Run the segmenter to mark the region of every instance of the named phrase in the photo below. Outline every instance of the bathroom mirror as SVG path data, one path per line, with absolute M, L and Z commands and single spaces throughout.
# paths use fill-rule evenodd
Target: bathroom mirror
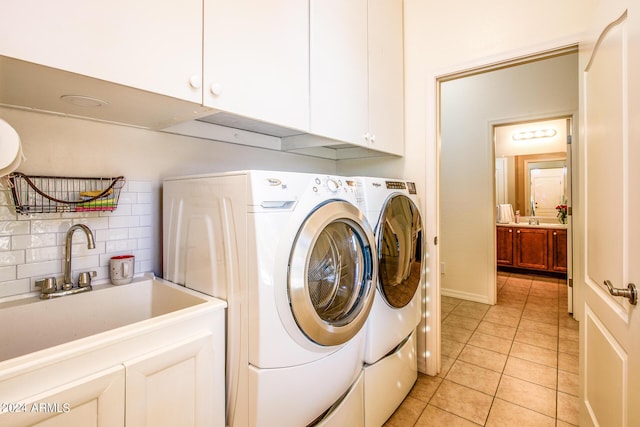
M 566 162 L 567 118 L 494 126 L 496 172 L 496 204 L 509 203 L 515 211 L 519 209 L 521 216 L 534 216 L 542 218 L 555 218 L 557 214 L 555 207 L 567 200 L 567 167 Z

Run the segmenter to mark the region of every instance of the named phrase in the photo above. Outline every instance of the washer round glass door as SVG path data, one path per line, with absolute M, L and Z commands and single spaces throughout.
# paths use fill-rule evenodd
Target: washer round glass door
M 420 283 L 423 254 L 422 223 L 420 214 L 417 207 L 410 198 L 401 194 L 397 194 L 388 199 L 383 208 L 378 226 L 377 235 L 379 266 L 379 288 L 388 304 L 396 308 L 401 308 L 407 305 L 413 298 Z
M 377 268 L 377 260 L 373 249 L 375 240 L 370 227 L 358 209 L 350 203 L 334 200 L 320 206 L 308 216 L 298 233 L 293 246 L 289 262 L 288 288 L 290 305 L 297 325 L 305 335 L 315 343 L 325 346 L 331 346 L 345 343 L 357 334 L 365 323 L 373 302 Z

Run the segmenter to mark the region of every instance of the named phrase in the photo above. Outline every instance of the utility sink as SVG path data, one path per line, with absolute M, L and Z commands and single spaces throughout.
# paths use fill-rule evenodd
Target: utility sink
M 137 279 L 126 285 L 95 285 L 93 291 L 75 295 L 71 295 L 49 300 L 40 300 L 37 296 L 0 304 L 0 322 L 3 326 L 0 333 L 0 362 L 48 348 L 172 313 L 211 302 L 210 298 L 163 280 L 151 277 Z
M 154 277 L 150 274 L 121 286 L 95 284 L 92 291 L 41 301 L 38 295 L 0 303 L 0 399 L 4 407 L 0 411 L 0 426 L 52 425 L 61 426 L 107 425 L 112 426 L 164 425 L 225 426 L 225 302 Z

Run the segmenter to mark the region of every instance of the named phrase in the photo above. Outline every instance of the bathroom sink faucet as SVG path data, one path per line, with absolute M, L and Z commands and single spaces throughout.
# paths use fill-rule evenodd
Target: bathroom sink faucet
M 65 245 L 65 266 L 63 282 L 63 288 L 68 288 L 73 287 L 73 283 L 71 277 L 72 244 L 73 233 L 78 229 L 82 230 L 86 234 L 88 242 L 87 247 L 89 249 L 95 249 L 95 242 L 93 233 L 89 227 L 83 224 L 75 224 L 67 231 Z

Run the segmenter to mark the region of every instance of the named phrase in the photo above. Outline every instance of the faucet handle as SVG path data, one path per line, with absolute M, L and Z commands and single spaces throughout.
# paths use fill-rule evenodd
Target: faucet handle
M 57 289 L 56 277 L 48 277 L 41 280 L 36 281 L 34 285 L 42 287 L 41 288 L 41 293 L 46 294 L 52 293 L 56 291 Z
M 97 274 L 96 271 L 92 271 L 88 272 L 83 272 L 79 274 L 78 281 L 78 287 L 82 288 L 91 286 L 91 282 L 92 278 L 96 277 Z

